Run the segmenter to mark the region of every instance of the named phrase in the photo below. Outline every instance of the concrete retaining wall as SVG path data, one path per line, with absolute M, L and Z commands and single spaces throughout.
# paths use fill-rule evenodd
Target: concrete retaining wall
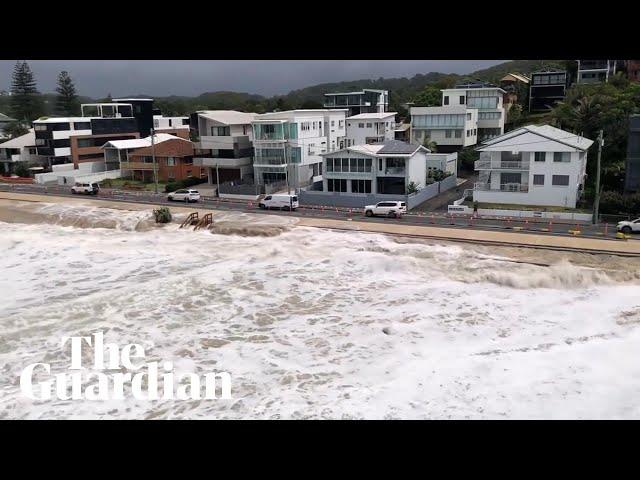
M 561 219 L 561 220 L 584 221 L 592 221 L 592 214 L 566 212 L 557 212 L 522 210 L 490 209 L 478 209 L 478 216 L 499 217 L 526 218 Z M 449 205 L 448 210 L 449 213 L 473 215 L 473 208 L 462 205 Z

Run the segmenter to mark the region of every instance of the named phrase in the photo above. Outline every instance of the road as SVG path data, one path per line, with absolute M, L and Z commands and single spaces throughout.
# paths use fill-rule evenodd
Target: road
M 365 217 L 361 209 L 355 209 L 313 206 L 302 206 L 294 212 L 259 210 L 257 203 L 240 200 L 220 199 L 212 197 L 203 197 L 198 204 L 198 208 L 249 212 L 267 215 L 280 215 L 341 220 L 355 220 L 362 222 L 423 226 L 435 226 L 447 228 L 487 231 L 506 230 L 523 233 L 535 233 L 554 236 L 577 236 L 589 238 L 608 239 L 615 240 L 615 225 L 607 224 L 592 225 L 583 222 L 553 221 L 539 219 L 473 218 L 467 215 L 451 215 L 441 212 L 411 212 L 399 219 L 393 218 Z M 91 199 L 149 204 L 175 205 L 177 203 L 168 201 L 165 194 L 158 194 L 148 191 L 125 191 L 104 189 L 96 196 L 86 197 Z M 75 198 L 79 196 L 71 194 L 70 187 L 33 185 L 17 185 L 0 183 L 0 191 Z M 636 241 L 640 240 L 640 236 L 636 235 L 630 239 Z M 576 230 L 580 233 L 572 233 Z

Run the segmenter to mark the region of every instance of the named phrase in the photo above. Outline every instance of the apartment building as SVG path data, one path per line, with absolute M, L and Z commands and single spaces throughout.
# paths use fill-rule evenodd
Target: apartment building
M 431 107 L 411 107 L 410 111 L 411 117 L 411 129 L 410 138 L 411 143 L 423 144 L 428 140 L 436 142 L 438 152 L 449 153 L 458 151 L 465 147 L 476 145 L 478 136 L 478 109 L 470 108 L 463 104 L 453 106 Z
M 504 133 L 505 111 L 503 107 L 503 99 L 506 91 L 501 88 L 491 84 L 482 82 L 473 82 L 469 83 L 456 85 L 454 89 L 443 89 L 442 94 L 443 98 L 442 107 L 453 106 L 465 106 L 469 109 L 474 109 L 478 111 L 477 125 L 478 141 L 483 141 L 487 139 L 495 137 Z
M 110 141 L 103 145 L 103 157 L 107 170 L 120 169 L 122 177 L 145 182 L 154 182 L 154 168 L 158 172 L 158 182 L 168 182 L 195 177 L 204 179 L 207 174 L 206 170 L 200 166 L 194 164 L 193 158 L 194 152 L 192 142 L 176 136 L 164 133 L 157 133 L 153 138 L 149 137 L 138 139 Z M 154 167 L 154 155 L 156 163 Z
M 323 154 L 323 191 L 332 192 L 367 195 L 374 194 L 385 194 L 406 195 L 409 183 L 413 182 L 419 186 L 425 186 L 427 174 L 426 165 L 426 156 L 430 151 L 422 146 L 394 140 L 387 140 L 380 144 L 358 145 Z
M 254 156 L 254 179 L 256 184 L 287 182 L 290 187 L 296 188 L 322 181 L 322 159 L 321 154 L 334 151 L 346 140 L 346 109 L 334 109 L 318 110 L 310 109 L 268 113 L 259 115 L 252 121 Z
M 566 93 L 568 79 L 566 71 L 558 70 L 546 70 L 532 73 L 531 78 L 529 94 L 529 112 L 542 112 L 550 110 L 560 101 L 564 100 Z
M 610 76 L 616 73 L 618 62 L 617 60 L 577 60 L 578 65 L 576 83 L 583 84 L 607 82 Z
M 234 111 L 199 111 L 191 115 L 191 127 L 197 134 L 199 141 L 195 143 L 194 164 L 205 169 L 209 183 L 214 184 L 223 183 L 235 180 L 242 180 L 253 176 L 253 133 L 252 122 L 259 114 Z
M 388 90 L 364 89 L 360 91 L 336 93 L 328 93 L 324 94 L 324 107 L 330 109 L 348 109 L 348 117 L 364 113 L 383 113 L 388 111 L 389 95 Z
M 28 166 L 35 165 L 41 166 L 46 160 L 46 158 L 38 155 L 35 143 L 35 134 L 33 129 L 30 129 L 28 133 L 4 142 L 0 144 L 0 175 L 8 176 L 14 173 L 14 170 L 17 164 L 23 162 Z
M 356 145 L 369 144 L 382 142 L 386 140 L 394 140 L 395 134 L 395 112 L 385 112 L 381 113 L 364 113 L 349 117 L 346 120 L 346 147 Z
M 640 192 L 640 115 L 630 115 L 629 120 L 628 148 L 627 152 L 625 184 L 625 191 L 630 192 Z
M 583 189 L 586 172 L 587 152 L 593 141 L 547 125 L 539 126 L 529 125 L 484 142 L 479 149 L 481 158 L 474 164 L 479 176 L 478 182 L 474 185 L 473 200 L 484 203 L 510 204 L 575 208 Z

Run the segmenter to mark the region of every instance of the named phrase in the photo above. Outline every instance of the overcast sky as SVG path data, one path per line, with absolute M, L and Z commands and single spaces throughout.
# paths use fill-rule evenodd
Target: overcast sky
M 279 61 L 271 60 L 203 61 L 181 60 L 177 61 L 135 60 L 92 61 L 86 60 L 41 60 L 28 62 L 35 74 L 39 91 L 46 93 L 55 91 L 57 73 L 66 69 L 73 79 L 79 94 L 91 97 L 105 97 L 109 92 L 114 96 L 145 94 L 157 96 L 176 95 L 193 95 L 220 90 L 255 93 L 267 96 L 287 93 L 292 90 L 321 83 L 368 78 L 410 77 L 418 73 L 436 72 L 465 74 L 500 63 L 505 60 L 433 60 L 327 61 L 323 60 Z M 8 90 L 15 61 L 9 60 L 0 60 L 0 89 Z

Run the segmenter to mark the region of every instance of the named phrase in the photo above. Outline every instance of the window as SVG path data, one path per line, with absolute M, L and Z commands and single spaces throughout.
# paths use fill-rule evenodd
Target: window
M 466 136 L 469 137 L 470 137 L 471 130 L 467 130 L 466 132 Z
M 444 96 L 444 100 L 443 104 L 445 105 L 449 105 L 449 96 Z
M 458 102 L 462 105 L 466 104 L 465 103 L 465 96 L 463 95 L 460 96 L 460 102 Z
M 78 148 L 82 148 L 93 147 L 94 145 L 94 143 L 93 139 L 78 139 L 77 142 Z
M 464 131 L 460 130 L 455 130 L 455 138 L 462 138 L 462 132 Z
M 331 127 L 334 127 L 335 125 L 335 121 L 333 120 L 331 120 Z
M 472 120 L 472 113 L 468 112 L 470 113 L 467 113 L 467 120 Z
M 533 185 L 544 185 L 544 181 L 545 177 L 544 175 L 534 174 L 533 179 Z
M 570 162 L 570 153 L 568 152 L 554 152 L 554 162 Z
M 167 157 L 167 166 L 175 166 L 175 158 L 173 157 Z
M 478 119 L 481 120 L 499 120 L 501 117 L 501 112 L 479 112 L 478 115 Z
M 378 162 L 379 170 L 382 171 L 382 159 L 380 158 Z
M 371 180 L 351 180 L 351 189 L 352 193 L 371 193 Z
M 445 133 L 445 138 L 452 138 L 452 130 L 446 130 Z
M 568 186 L 569 184 L 569 175 L 553 175 L 552 178 L 552 185 L 555 186 Z
M 345 179 L 328 179 L 327 184 L 327 190 L 331 192 L 346 192 L 347 190 L 347 180 Z
M 535 152 L 534 157 L 534 161 L 537 162 L 544 162 L 546 158 L 546 152 Z
M 368 128 L 372 128 L 372 123 L 367 123 L 366 126 Z
M 243 135 L 247 135 L 247 125 L 243 125 Z
M 90 130 L 91 128 L 91 123 L 89 122 L 74 122 L 74 130 Z
M 228 126 L 224 126 L 222 127 L 211 127 L 211 135 L 214 136 L 230 136 L 230 127 Z
M 360 128 L 364 128 L 365 126 L 365 124 L 363 123 L 359 123 L 358 126 Z

